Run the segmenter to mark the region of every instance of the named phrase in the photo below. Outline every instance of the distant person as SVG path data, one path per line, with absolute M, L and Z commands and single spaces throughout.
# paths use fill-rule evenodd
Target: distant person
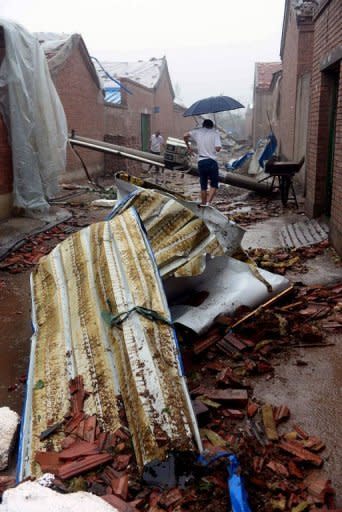
M 220 136 L 218 131 L 214 129 L 214 123 L 209 119 L 205 119 L 201 128 L 196 128 L 184 134 L 184 140 L 189 150 L 192 152 L 189 142 L 193 141 L 197 144 L 198 154 L 198 169 L 200 177 L 201 195 L 201 207 L 211 203 L 218 189 L 218 178 L 219 176 L 217 158 L 216 154 L 221 150 L 222 146 Z M 208 194 L 208 180 L 210 183 L 210 189 Z
M 161 150 L 164 145 L 164 140 L 160 132 L 161 131 L 155 131 L 157 132 L 153 133 L 150 139 L 150 153 L 154 154 L 159 155 L 161 154 Z M 157 164 L 153 165 L 151 163 L 148 170 L 150 171 L 152 167 L 155 167 L 158 172 L 159 168 Z

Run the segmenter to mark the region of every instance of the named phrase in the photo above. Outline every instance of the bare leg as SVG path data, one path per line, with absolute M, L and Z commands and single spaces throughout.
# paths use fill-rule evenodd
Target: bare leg
M 201 190 L 201 204 L 204 205 L 207 203 L 207 191 L 205 190 Z
M 217 188 L 210 188 L 210 190 L 208 196 L 208 203 L 210 204 L 212 201 L 217 191 Z

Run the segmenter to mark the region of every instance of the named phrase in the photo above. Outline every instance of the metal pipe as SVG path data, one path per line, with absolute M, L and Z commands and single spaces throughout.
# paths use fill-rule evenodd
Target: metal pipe
M 158 167 L 167 168 L 167 164 L 165 164 L 163 156 L 149 153 L 134 149 L 121 146 L 106 142 L 100 141 L 78 136 L 73 134 L 69 139 L 71 144 L 94 150 L 112 154 L 154 165 L 158 164 Z M 220 171 L 219 180 L 220 182 L 241 188 L 257 192 L 262 195 L 270 195 L 270 188 L 267 184 L 254 181 L 254 179 L 238 174 L 228 172 L 224 174 Z M 189 175 L 198 176 L 198 171 L 197 166 L 192 166 L 187 172 Z
M 69 138 L 70 145 L 76 145 L 88 149 L 92 149 L 95 151 L 112 154 L 139 161 L 153 165 L 158 164 L 158 168 L 159 167 L 165 168 L 165 164 L 157 162 L 154 160 L 149 159 L 121 151 L 113 148 L 105 147 L 101 145 L 93 143 L 86 142 Z

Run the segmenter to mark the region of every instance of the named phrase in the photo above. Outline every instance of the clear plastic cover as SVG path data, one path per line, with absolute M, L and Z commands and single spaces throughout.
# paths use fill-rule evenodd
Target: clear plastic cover
M 46 58 L 37 38 L 17 23 L 0 18 L 0 26 L 3 26 L 6 51 L 0 69 L 0 109 L 8 129 L 12 149 L 13 171 L 13 206 L 25 210 L 26 214 L 37 212 L 46 212 L 49 207 L 48 200 L 58 192 L 58 175 L 65 170 L 66 160 L 67 126 L 66 119 L 63 107 L 51 78 Z

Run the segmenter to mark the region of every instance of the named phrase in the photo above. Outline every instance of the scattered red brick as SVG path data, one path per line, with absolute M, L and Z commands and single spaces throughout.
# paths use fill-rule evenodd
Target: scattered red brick
M 95 454 L 99 452 L 98 446 L 94 443 L 90 443 L 82 440 L 78 440 L 78 441 L 73 443 L 70 447 L 59 452 L 59 458 L 63 461 L 74 460 L 80 457 Z
M 293 428 L 296 431 L 300 438 L 305 440 L 309 438 L 309 434 L 308 434 L 299 426 L 301 425 L 295 424 L 294 423 Z
M 213 329 L 215 330 L 210 331 L 206 336 L 201 338 L 194 344 L 193 349 L 194 353 L 197 355 L 206 350 L 220 340 L 222 337 L 218 329 Z
M 196 390 L 196 394 L 204 395 L 208 398 L 214 400 L 234 403 L 243 406 L 247 405 L 248 399 L 248 395 L 246 390 L 238 389 L 229 389 L 229 388 L 222 390 L 217 389 L 213 388 L 204 388 L 201 387 Z
M 312 453 L 304 448 L 300 446 L 300 444 L 294 441 L 283 441 L 278 445 L 281 449 L 295 456 L 299 459 L 305 462 L 311 463 L 319 468 L 323 463 L 322 458 Z
M 51 451 L 49 452 L 36 452 L 35 461 L 40 465 L 42 472 L 48 472 L 53 474 L 57 474 L 62 463 L 59 457 L 59 453 Z
M 125 474 L 118 477 L 114 477 L 111 482 L 111 486 L 114 494 L 118 496 L 124 500 L 127 500 L 128 490 L 128 483 L 129 475 Z
M 63 464 L 57 471 L 57 475 L 63 480 L 69 479 L 73 477 L 95 468 L 112 460 L 113 456 L 109 454 L 98 454 L 94 455 L 91 455 L 84 457 L 81 459 Z
M 259 407 L 255 402 L 249 402 L 247 408 L 247 415 L 249 418 L 253 417 L 256 413 L 258 411 Z
M 324 476 L 325 475 L 318 474 L 314 472 L 307 477 L 304 481 L 305 486 L 307 487 L 307 491 L 318 501 L 315 502 L 325 503 L 327 495 L 333 495 L 335 494 L 334 490 L 331 485 L 331 481 Z
M 266 467 L 270 469 L 275 473 L 282 476 L 287 477 L 289 476 L 289 472 L 285 466 L 279 462 L 272 460 L 271 461 L 267 463 Z
M 276 423 L 277 424 L 278 424 L 283 421 L 288 419 L 290 416 L 290 411 L 288 407 L 284 405 L 276 407 L 273 410 L 274 419 Z
M 227 409 L 223 411 L 223 414 L 232 418 L 233 419 L 243 419 L 245 415 L 244 412 L 241 411 L 236 409 Z

